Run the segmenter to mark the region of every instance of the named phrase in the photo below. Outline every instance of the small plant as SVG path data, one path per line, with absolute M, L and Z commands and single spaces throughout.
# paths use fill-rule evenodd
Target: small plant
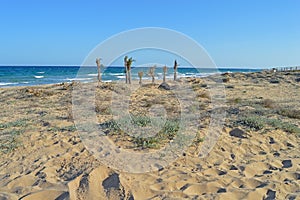
M 239 98 L 236 98 L 232 101 L 236 104 L 238 104 L 242 102 L 242 99 L 238 97 Z
M 68 131 L 69 132 L 73 132 L 77 130 L 75 125 L 70 125 L 72 126 L 61 127 L 53 126 L 55 127 L 50 127 L 47 129 L 48 131 L 59 132 L 64 132 Z
M 248 117 L 244 117 L 238 120 L 237 123 L 244 126 L 249 127 L 249 128 L 254 130 L 257 131 L 263 129 L 265 126 L 264 120 L 261 119 L 261 118 L 254 116 L 250 116 Z
M 9 153 L 13 151 L 15 149 L 20 145 L 18 141 L 17 142 L 16 137 L 9 137 L 9 138 L 5 140 L 1 140 L 0 147 L 0 152 L 3 153 Z
M 163 129 L 162 133 L 169 139 L 173 139 L 174 135 L 175 136 L 179 129 L 179 122 L 175 120 L 167 120 L 163 128 Z
M 202 92 L 204 93 L 200 93 L 198 96 L 201 98 L 211 99 L 210 98 L 210 94 L 207 92 Z
M 151 119 L 149 117 L 145 116 L 141 116 L 131 115 L 131 118 L 133 122 L 133 124 L 141 127 L 144 127 L 151 123 Z
M 262 103 L 265 108 L 274 108 L 275 106 L 275 104 L 273 100 L 269 99 L 265 99 L 265 101 L 264 99 Z
M 197 137 L 195 141 L 195 143 L 200 143 L 204 142 L 205 138 L 203 137 Z
M 134 141 L 137 147 L 148 148 L 158 148 L 159 146 L 159 141 L 158 139 L 154 137 L 149 137 L 151 138 L 135 138 Z

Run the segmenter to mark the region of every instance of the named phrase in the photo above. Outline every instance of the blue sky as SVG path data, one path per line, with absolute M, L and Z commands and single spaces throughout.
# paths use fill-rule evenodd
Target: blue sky
M 107 38 L 126 30 L 144 27 L 161 27 L 175 30 L 184 33 L 195 40 L 204 47 L 217 65 L 221 67 L 263 67 L 300 65 L 300 25 L 299 20 L 300 0 L 251 0 L 247 1 L 237 0 L 189 0 L 185 1 L 181 0 L 121 1 L 112 0 L 108 1 L 50 0 L 41 1 L 37 0 L 11 0 L 0 2 L 0 24 L 1 28 L 0 47 L 0 65 L 7 65 L 80 65 L 92 49 Z

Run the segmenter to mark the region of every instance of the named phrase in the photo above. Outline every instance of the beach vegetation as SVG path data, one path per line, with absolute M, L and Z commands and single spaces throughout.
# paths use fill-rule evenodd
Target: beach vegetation
M 289 118 L 300 119 L 300 110 L 286 109 L 282 108 L 277 110 L 277 114 L 288 117 Z
M 19 146 L 20 146 L 21 143 L 18 141 L 17 137 L 24 132 L 24 130 L 14 129 L 10 129 L 12 130 L 7 130 L 1 133 L 0 138 L 0 152 L 3 153 L 8 153 L 12 151 Z
M 6 139 L 1 139 L 0 142 L 1 140 L 0 147 L 0 153 L 9 153 L 11 152 L 15 149 L 20 146 L 20 143 L 14 135 L 13 137 L 9 137 Z
M 171 140 L 176 136 L 179 129 L 179 121 L 174 119 L 167 119 L 165 123 L 161 129 L 155 136 L 147 137 L 134 137 L 134 133 L 133 135 L 128 129 L 129 132 L 124 132 L 119 126 L 117 121 L 113 120 L 108 121 L 100 125 L 108 135 L 118 135 L 123 137 L 125 135 L 124 134 L 131 138 L 131 140 L 137 148 L 157 148 L 162 145 L 166 142 Z M 145 127 L 153 123 L 155 124 L 155 122 L 152 122 L 150 117 L 137 115 L 132 115 L 128 116 L 125 116 L 117 120 L 122 124 L 123 123 L 132 123 L 132 125 L 140 127 Z
M 242 100 L 240 97 L 236 97 L 238 98 L 228 99 L 228 101 L 229 103 L 234 104 L 239 104 L 243 101 Z
M 198 97 L 203 98 L 210 99 L 210 94 L 207 92 L 203 92 L 199 94 L 198 93 Z
M 25 119 L 19 119 L 15 121 L 11 122 L 4 123 L 0 123 L 0 128 L 3 129 L 9 128 L 12 127 L 23 127 L 27 126 L 27 119 L 23 118 Z
M 300 135 L 300 128 L 297 126 L 291 123 L 285 122 L 281 120 L 273 118 L 267 118 L 253 115 L 253 116 L 242 117 L 235 122 L 236 125 L 241 125 L 255 131 L 259 131 L 265 129 L 265 128 L 270 129 L 279 129 L 289 133 L 294 133 L 298 135 Z
M 273 100 L 269 99 L 265 99 L 262 101 L 262 105 L 266 108 L 274 108 L 275 106 L 275 102 Z
M 276 129 L 280 129 L 289 133 L 294 133 L 298 135 L 300 135 L 300 128 L 297 126 L 293 124 L 276 119 L 266 119 L 266 122 L 272 127 Z
M 247 117 L 243 117 L 237 120 L 236 122 L 237 124 L 242 125 L 251 129 L 252 130 L 258 131 L 259 130 L 263 129 L 265 127 L 265 123 L 263 119 L 257 116 L 249 116 Z
M 77 130 L 76 126 L 74 125 L 69 125 L 71 126 L 59 127 L 56 126 L 50 127 L 47 129 L 48 131 L 57 132 L 73 132 Z

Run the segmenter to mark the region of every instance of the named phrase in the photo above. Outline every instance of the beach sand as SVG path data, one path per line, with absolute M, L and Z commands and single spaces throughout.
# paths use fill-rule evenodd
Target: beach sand
M 0 88 L 0 199 L 48 200 L 53 199 L 132 199 L 223 199 L 300 199 L 300 119 L 300 71 L 294 72 L 268 72 L 223 74 L 219 77 L 195 78 L 188 78 L 186 82 L 193 91 L 198 106 L 188 108 L 191 115 L 195 113 L 199 115 L 195 131 L 195 139 L 182 154 L 168 165 L 152 172 L 138 173 L 125 172 L 106 165 L 86 148 L 74 123 L 72 108 L 72 90 L 77 87 L 84 88 L 84 84 L 74 83 L 26 87 Z M 171 90 L 157 89 L 159 81 L 154 85 L 147 83 L 130 95 L 130 112 L 136 115 L 147 114 L 152 105 L 160 104 L 164 106 L 167 114 L 171 119 L 180 117 L 180 103 Z M 119 94 L 124 84 L 116 88 L 114 83 L 102 83 L 95 90 L 95 110 L 98 123 L 104 125 L 113 120 L 111 102 L 113 98 L 112 94 Z M 125 132 L 119 133 L 108 129 L 108 137 L 119 146 L 133 152 L 152 152 L 166 145 L 171 136 L 160 141 L 139 141 Z M 209 145 L 207 132 L 211 128 L 211 114 L 216 108 L 225 112 L 226 116 L 215 145 L 211 144 L 213 148 L 206 157 L 199 157 L 203 145 Z M 225 96 L 221 97 L 224 101 L 221 107 L 213 108 L 210 88 L 220 79 Z M 170 79 L 169 86 L 177 86 Z M 83 98 L 75 101 L 90 101 Z

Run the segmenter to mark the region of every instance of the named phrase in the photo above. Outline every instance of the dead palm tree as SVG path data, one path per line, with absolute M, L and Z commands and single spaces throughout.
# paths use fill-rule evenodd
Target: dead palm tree
M 135 60 L 131 57 L 127 60 L 126 64 L 127 72 L 128 83 L 131 84 L 131 66 L 132 64 Z
M 100 58 L 96 58 L 96 62 L 98 71 L 98 82 L 101 82 L 101 62 L 100 64 L 101 59 Z
M 126 85 L 128 82 L 128 73 L 127 68 L 128 56 L 125 56 L 124 59 L 125 75 L 126 77 Z
M 163 83 L 167 82 L 166 81 L 166 75 L 168 68 L 167 70 L 167 66 L 164 66 L 163 69 Z
M 139 73 L 138 71 L 139 80 L 139 84 L 142 85 L 142 78 L 144 73 L 142 72 L 144 71 L 140 71 Z
M 177 77 L 177 71 L 178 65 L 176 60 L 175 59 L 174 66 L 174 81 L 176 81 Z
M 156 66 L 155 65 L 152 67 L 150 67 L 148 74 L 151 78 L 152 76 L 152 84 L 154 84 L 155 80 L 155 70 Z

